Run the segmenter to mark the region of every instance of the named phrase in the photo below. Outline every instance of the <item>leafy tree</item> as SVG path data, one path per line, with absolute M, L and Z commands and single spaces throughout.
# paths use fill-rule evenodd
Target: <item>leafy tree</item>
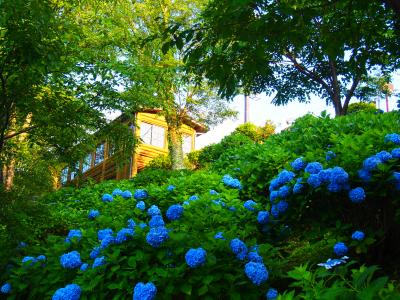
M 395 25 L 393 12 L 387 9 L 378 1 L 337 0 L 299 1 L 295 0 L 279 1 L 250 0 L 240 1 L 223 1 L 210 1 L 194 28 L 181 27 L 180 34 L 176 34 L 179 24 L 169 28 L 170 37 L 166 44 L 185 45 L 185 59 L 190 67 L 189 71 L 208 78 L 220 87 L 219 92 L 221 96 L 232 97 L 240 90 L 256 93 L 264 92 L 268 95 L 274 95 L 273 103 L 283 105 L 291 101 L 307 102 L 312 94 L 319 96 L 334 107 L 336 115 L 345 115 L 351 98 L 363 95 L 357 92 L 360 85 L 372 75 L 388 74 L 398 66 L 398 37 L 395 33 Z

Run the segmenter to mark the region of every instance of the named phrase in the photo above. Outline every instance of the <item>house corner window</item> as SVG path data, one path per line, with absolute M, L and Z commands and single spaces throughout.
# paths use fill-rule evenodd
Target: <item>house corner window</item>
M 87 171 L 89 169 L 90 169 L 92 161 L 92 154 L 90 153 L 86 155 L 83 160 L 82 171 L 83 173 Z
M 68 179 L 68 167 L 65 167 L 61 172 L 61 184 L 64 185 L 67 183 Z
M 98 165 L 100 163 L 104 160 L 104 144 L 101 144 L 96 148 L 95 157 L 94 165 Z
M 184 134 L 182 137 L 182 148 L 184 153 L 186 154 L 192 151 L 192 136 L 190 135 Z
M 165 128 L 163 127 L 148 123 L 142 122 L 140 126 L 140 137 L 143 143 L 154 146 L 162 148 L 164 148 L 165 132 Z

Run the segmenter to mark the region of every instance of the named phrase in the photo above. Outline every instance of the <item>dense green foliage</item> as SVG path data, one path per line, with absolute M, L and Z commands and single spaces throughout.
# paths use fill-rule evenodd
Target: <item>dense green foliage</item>
M 394 188 L 392 173 L 400 168 L 400 159 L 390 159 L 374 171 L 370 183 L 364 183 L 357 174 L 365 159 L 383 150 L 390 151 L 399 146 L 385 141 L 386 134 L 396 132 L 400 126 L 399 114 L 395 112 L 382 114 L 358 113 L 346 117 L 336 118 L 306 116 L 297 120 L 293 126 L 261 143 L 257 143 L 237 132 L 221 141 L 222 147 L 214 152 L 204 149 L 204 153 L 211 153 L 205 169 L 198 171 L 172 171 L 157 169 L 145 170 L 132 180 L 108 181 L 98 184 L 89 183 L 80 189 L 66 188 L 41 198 L 32 203 L 36 208 L 29 216 L 25 213 L 29 207 L 17 206 L 5 213 L 9 215 L 0 226 L 0 234 L 7 242 L 8 252 L 2 252 L 10 262 L 0 281 L 11 283 L 13 290 L 7 299 L 32 299 L 50 297 L 58 289 L 72 282 L 81 285 L 83 299 L 131 299 L 133 286 L 137 283 L 151 281 L 157 286 L 159 299 L 217 299 L 224 295 L 230 299 L 261 299 L 270 286 L 280 291 L 280 299 L 396 299 L 400 294 L 397 278 L 399 262 L 397 253 L 400 228 L 400 193 Z M 63 269 L 58 257 L 73 250 L 80 251 L 82 262 L 93 263 L 88 254 L 98 245 L 97 230 L 109 227 L 116 232 L 125 226 L 130 217 L 137 223 L 150 221 L 148 214 L 135 206 L 139 200 L 115 196 L 113 202 L 102 202 L 101 197 L 117 188 L 124 190 L 146 189 L 149 196 L 144 200 L 147 208 L 156 203 L 163 215 L 171 205 L 184 202 L 194 195 L 200 197 L 185 204 L 182 218 L 175 221 L 165 221 L 170 237 L 158 248 L 151 247 L 145 240 L 149 229 L 136 226 L 134 237 L 121 244 L 112 244 L 100 253 L 106 257 L 106 265 L 84 271 Z M 305 182 L 303 193 L 287 196 L 288 211 L 279 218 L 271 218 L 266 227 L 257 222 L 257 211 L 270 211 L 273 204 L 268 190 L 272 179 L 284 168 L 293 170 L 289 163 L 302 156 L 306 162 L 319 161 L 325 168 L 339 166 L 348 172 L 351 188 L 362 186 L 366 192 L 366 201 L 357 204 L 350 201 L 346 191 L 331 193 L 323 186 L 313 189 Z M 237 260 L 228 245 L 233 238 L 240 238 L 250 247 L 258 245 L 258 251 L 269 271 L 269 281 L 258 286 L 252 284 L 243 271 L 246 262 Z M 328 270 L 316 265 L 332 257 L 332 247 L 339 241 L 347 243 L 349 262 Z M 192 270 L 185 262 L 185 254 L 189 249 L 203 247 L 207 251 L 206 264 Z M 223 183 L 222 176 L 227 173 L 240 179 L 243 189 L 232 188 Z M 47 257 L 45 263 L 21 264 L 22 257 L 27 255 L 36 256 L 42 254 Z M 64 241 L 69 229 L 81 229 L 82 238 L 68 243 Z M 361 241 L 351 239 L 351 233 L 356 230 L 364 230 L 366 238 Z M 243 204 L 248 198 L 256 201 L 254 212 L 245 208 Z M 90 209 L 98 209 L 101 215 L 90 221 L 87 216 Z M 11 223 L 18 209 L 20 223 L 26 223 L 24 227 Z M 24 240 L 30 245 L 25 248 L 17 247 L 17 240 Z M 310 175 L 301 170 L 295 175 L 307 179 Z M 327 150 L 337 154 L 329 160 L 325 158 Z M 223 232 L 224 239 L 214 239 L 216 232 Z M 46 225 L 38 219 L 46 212 Z M 381 267 L 365 267 L 364 263 Z M 16 233 L 15 228 L 27 231 Z M 239 140 L 244 142 L 240 145 L 234 144 Z M 287 184 L 294 185 L 295 179 Z

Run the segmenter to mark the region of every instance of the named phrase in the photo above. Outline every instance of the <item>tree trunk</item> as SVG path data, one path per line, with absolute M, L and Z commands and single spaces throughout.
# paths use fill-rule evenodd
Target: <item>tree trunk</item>
M 169 154 L 171 159 L 172 165 L 172 169 L 175 170 L 185 169 L 184 162 L 184 156 L 182 146 L 182 135 L 178 127 L 173 126 L 169 126 L 168 129 L 168 137 L 169 145 L 168 143 L 169 150 Z
M 16 162 L 14 158 L 12 158 L 9 163 L 5 166 L 4 167 L 4 187 L 6 191 L 12 190 L 11 189 L 13 185 L 15 172 L 15 164 Z

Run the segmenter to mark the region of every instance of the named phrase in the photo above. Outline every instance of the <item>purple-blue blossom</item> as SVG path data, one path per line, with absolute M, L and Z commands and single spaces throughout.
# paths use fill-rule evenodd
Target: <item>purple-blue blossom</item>
M 400 145 L 400 134 L 394 133 L 390 133 L 392 134 L 387 134 L 384 139 L 385 143 L 387 143 L 391 142 L 395 144 Z
M 104 256 L 99 257 L 95 258 L 95 259 L 92 266 L 93 269 L 104 265 L 106 264 L 106 260 Z
M 252 281 L 252 283 L 258 286 L 267 281 L 268 279 L 268 273 L 267 269 L 263 263 L 252 262 L 248 262 L 245 266 L 245 273 L 248 278 Z
M 334 253 L 338 256 L 343 256 L 348 252 L 348 248 L 343 242 L 339 242 L 335 244 L 333 248 Z
M 161 244 L 165 242 L 169 237 L 167 228 L 163 227 L 156 227 L 150 229 L 146 237 L 146 239 L 147 243 L 151 245 L 152 247 L 157 248 L 161 246 Z
M 69 284 L 62 288 L 58 289 L 54 294 L 53 293 L 52 300 L 79 300 L 80 298 L 81 293 L 81 289 L 79 285 L 75 284 Z
M 257 218 L 258 223 L 263 225 L 268 223 L 269 219 L 269 212 L 267 211 L 259 211 Z
M 355 240 L 362 241 L 365 237 L 365 236 L 364 232 L 360 231 L 356 230 L 358 231 L 354 231 L 351 236 L 353 240 Z
M 149 216 L 160 215 L 161 213 L 160 209 L 157 207 L 159 206 L 153 205 L 147 210 L 147 213 Z
M 144 201 L 140 201 L 136 204 L 136 208 L 140 209 L 140 210 L 144 211 L 146 206 Z
M 151 228 L 156 227 L 160 227 L 165 225 L 165 223 L 162 216 L 160 215 L 153 215 L 150 220 L 149 223 L 149 225 Z
M 275 300 L 278 296 L 278 292 L 277 290 L 273 288 L 269 288 L 269 289 L 266 294 L 266 299 L 269 300 Z
M 92 220 L 99 216 L 100 214 L 98 210 L 91 209 L 88 214 L 88 218 L 91 220 Z
M 185 255 L 185 260 L 186 262 L 190 268 L 196 268 L 204 264 L 206 260 L 207 253 L 204 249 L 200 247 L 201 248 L 193 249 L 193 248 L 187 251 Z
M 357 188 L 350 190 L 348 195 L 349 195 L 350 200 L 354 203 L 360 203 L 364 201 L 366 197 L 366 195 L 364 189 L 360 187 L 357 187 Z
M 180 219 L 184 211 L 184 207 L 183 206 L 178 204 L 173 204 L 175 205 L 171 205 L 167 210 L 166 215 L 169 220 L 172 221 Z
M 109 194 L 104 194 L 102 197 L 102 201 L 105 202 L 112 202 L 113 200 L 113 196 Z
M 305 169 L 305 172 L 312 174 L 318 174 L 323 168 L 322 164 L 318 162 L 311 162 L 309 163 L 308 163 Z
M 237 238 L 234 239 L 230 241 L 230 247 L 232 251 L 236 256 L 239 260 L 243 260 L 246 258 L 248 250 L 246 244 L 239 239 Z
M 138 282 L 134 288 L 133 295 L 133 300 L 153 300 L 155 297 L 157 293 L 157 289 L 155 285 L 151 282 L 146 283 L 146 284 L 142 282 Z
M 134 195 L 134 199 L 139 200 L 143 200 L 147 198 L 148 196 L 148 194 L 146 190 L 142 189 L 137 189 L 136 191 L 135 189 Z
M 296 171 L 300 171 L 304 169 L 305 168 L 307 164 L 303 159 L 304 158 L 300 157 L 294 160 L 294 161 L 290 163 L 291 167 Z
M 246 201 L 245 201 L 243 205 L 245 209 L 249 210 L 250 211 L 255 211 L 254 205 L 255 206 L 258 204 L 254 201 L 252 200 L 248 200 Z
M 60 263 L 63 268 L 68 269 L 72 269 L 80 267 L 82 263 L 81 261 L 80 254 L 78 251 L 71 251 L 71 252 L 64 254 L 60 256 Z

